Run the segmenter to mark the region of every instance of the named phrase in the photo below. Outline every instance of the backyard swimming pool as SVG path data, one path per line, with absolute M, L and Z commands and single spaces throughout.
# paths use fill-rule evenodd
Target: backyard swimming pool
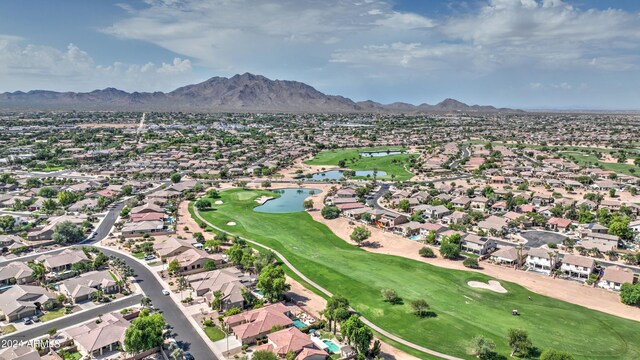
M 274 193 L 278 193 L 280 197 L 273 199 L 267 201 L 263 204 L 254 208 L 254 211 L 266 213 L 283 213 L 300 212 L 304 211 L 303 202 L 306 198 L 314 194 L 320 193 L 323 191 L 316 189 L 301 189 L 290 188 L 286 189 L 279 189 L 273 190 Z
M 301 329 L 307 327 L 307 325 L 303 322 L 297 319 L 293 321 L 293 324 L 296 328 Z
M 334 353 L 339 353 L 340 351 L 340 347 L 333 342 L 329 340 L 324 339 L 323 342 L 323 343 L 327 345 L 329 352 Z

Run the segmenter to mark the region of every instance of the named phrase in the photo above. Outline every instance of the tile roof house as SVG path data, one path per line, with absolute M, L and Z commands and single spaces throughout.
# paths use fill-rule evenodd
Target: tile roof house
M 313 348 L 314 344 L 308 335 L 304 334 L 297 327 L 291 327 L 271 333 L 267 335 L 268 341 L 267 343 L 259 346 L 254 350 L 257 351 L 261 350 L 272 352 L 282 357 L 286 356 L 289 352 L 297 354 L 305 348 Z
M 622 284 L 627 283 L 633 284 L 637 281 L 637 277 L 632 270 L 618 266 L 612 266 L 604 269 L 604 273 L 598 285 L 599 287 L 611 290 L 620 291 Z
M 277 303 L 243 313 L 226 317 L 222 320 L 232 331 L 238 340 L 245 344 L 249 344 L 253 343 L 258 339 L 267 335 L 274 326 L 290 327 L 294 322 L 289 318 L 290 314 L 289 310 L 283 303 Z
M 31 269 L 28 265 L 24 263 L 19 261 L 15 261 L 10 263 L 5 266 L 0 268 L 0 284 L 4 285 L 15 284 L 25 284 L 29 283 L 33 281 L 32 275 L 33 271 Z
M 129 321 L 125 320 L 120 313 L 110 313 L 102 316 L 101 322 L 97 324 L 93 321 L 68 329 L 63 332 L 77 344 L 81 354 L 88 355 L 92 358 L 102 355 L 105 352 L 123 348 L 125 331 L 130 325 Z
M 595 260 L 592 258 L 581 256 L 574 255 L 570 254 L 566 254 L 562 259 L 561 269 L 564 273 L 573 278 L 588 278 L 593 271 L 595 267 Z
M 36 261 L 41 262 L 44 266 L 47 271 L 55 273 L 70 270 L 72 265 L 79 262 L 84 262 L 88 263 L 91 262 L 83 251 L 71 249 L 68 249 L 58 254 L 52 255 L 43 255 L 37 258 Z
M 59 290 L 73 300 L 74 304 L 91 299 L 90 298 L 91 294 L 99 290 L 105 293 L 115 293 L 118 289 L 116 282 L 107 270 L 101 271 L 92 271 L 73 278 L 67 279 L 59 284 Z
M 39 310 L 51 308 L 56 302 L 55 295 L 42 287 L 27 285 L 16 285 L 0 295 L 0 317 L 9 322 L 15 321 L 25 317 L 36 315 Z

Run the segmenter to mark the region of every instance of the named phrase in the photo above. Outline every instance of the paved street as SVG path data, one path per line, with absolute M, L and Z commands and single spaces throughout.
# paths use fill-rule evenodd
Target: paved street
M 162 294 L 163 285 L 156 278 L 148 267 L 134 259 L 116 252 L 104 248 L 100 248 L 106 255 L 111 256 L 121 259 L 131 266 L 136 276 L 137 282 L 147 296 L 152 299 L 153 306 L 163 311 L 166 322 L 174 327 L 174 332 L 177 333 L 176 340 L 180 341 L 185 345 L 185 349 L 191 352 L 196 359 L 215 359 L 215 357 L 205 342 L 193 327 L 182 310 L 170 297 Z
M 139 304 L 143 295 L 137 294 L 125 300 L 110 303 L 76 314 L 66 315 L 57 319 L 49 321 L 45 323 L 37 323 L 29 326 L 27 331 L 15 334 L 11 334 L 3 338 L 3 340 L 19 341 L 23 341 L 40 337 L 46 335 L 48 330 L 53 327 L 57 329 L 62 329 L 85 322 L 98 317 L 99 314 L 104 314 L 127 307 Z

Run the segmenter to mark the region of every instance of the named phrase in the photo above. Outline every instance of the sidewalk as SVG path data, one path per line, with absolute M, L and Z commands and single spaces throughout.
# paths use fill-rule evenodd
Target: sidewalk
M 202 338 L 216 358 L 221 359 L 225 359 L 225 357 L 213 344 L 213 343 L 206 334 L 203 329 L 189 313 L 186 309 L 181 302 L 179 298 L 179 294 L 171 292 L 170 295 L 171 299 L 175 302 L 178 307 L 185 315 L 188 320 L 196 331 Z M 147 265 L 145 261 L 136 258 L 132 256 L 128 253 L 118 249 L 110 247 L 105 247 L 99 242 L 94 245 L 100 248 L 103 248 L 119 253 L 137 261 L 143 264 L 147 267 L 160 284 L 166 284 L 165 280 L 161 278 L 157 271 Z

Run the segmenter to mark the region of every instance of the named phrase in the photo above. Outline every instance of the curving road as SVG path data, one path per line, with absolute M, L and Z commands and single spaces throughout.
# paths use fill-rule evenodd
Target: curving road
M 375 331 L 392 340 L 414 349 L 443 359 L 452 360 L 462 360 L 462 359 L 435 351 L 410 342 L 399 337 L 379 327 L 362 316 L 360 316 L 360 319 L 371 328 Z M 281 254 L 275 250 L 269 247 L 250 239 L 239 237 L 242 239 L 250 243 L 261 247 L 274 253 L 285 265 L 306 282 L 329 297 L 333 297 L 333 294 L 327 290 L 311 280 L 296 268 Z M 218 231 L 232 235 L 235 235 L 224 230 L 212 224 L 206 220 L 200 215 L 198 209 L 194 208 L 194 212 L 198 219 L 210 226 Z

